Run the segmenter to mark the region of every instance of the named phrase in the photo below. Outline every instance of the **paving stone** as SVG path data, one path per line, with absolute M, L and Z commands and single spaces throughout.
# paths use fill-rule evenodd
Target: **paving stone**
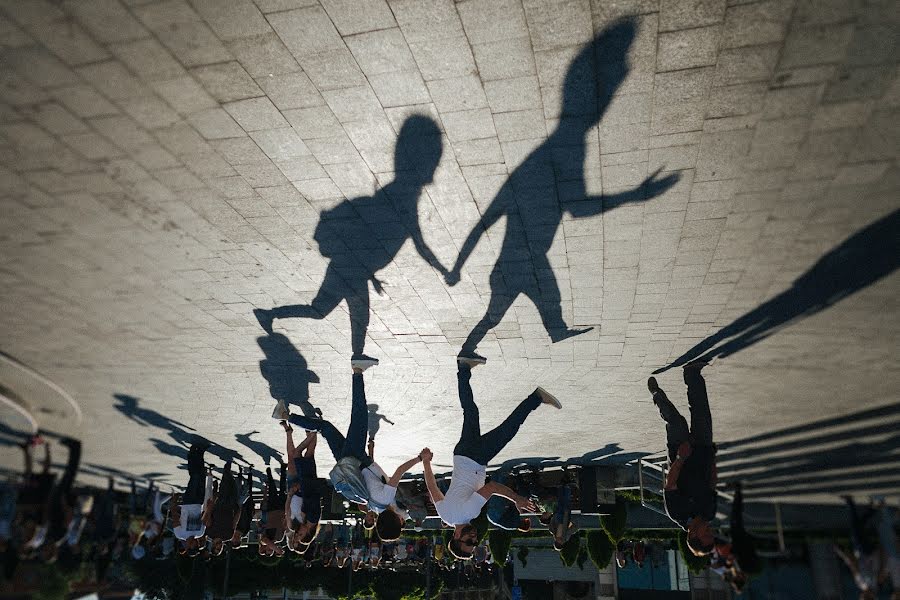
M 150 458 L 164 483 L 183 484 L 175 458 L 160 455 L 149 438 L 167 438 L 167 430 L 126 421 L 110 394 L 135 394 L 143 407 L 177 419 L 250 458 L 252 451 L 234 444 L 236 422 L 273 448 L 281 439 L 268 418 L 273 400 L 259 364 L 282 334 L 320 379 L 308 388 L 315 403 L 345 428 L 350 325 L 344 304 L 321 320 L 278 319 L 273 337 L 260 331 L 251 309 L 310 302 L 329 266 L 315 234 L 322 210 L 393 187 L 400 130 L 413 114 L 434 120 L 443 152 L 433 179 L 418 195 L 415 216 L 426 243 L 448 269 L 471 232 L 482 233 L 454 288 L 407 243 L 379 273 L 384 295 L 371 294 L 367 351 L 382 360 L 366 377 L 370 394 L 410 437 L 388 437 L 381 454 L 390 462 L 418 451 L 424 442 L 443 452 L 455 442 L 461 417 L 453 405 L 422 405 L 421 398 L 454 398 L 453 358 L 495 294 L 513 293 L 516 281 L 559 290 L 558 308 L 567 326 L 594 327 L 588 334 L 551 344 L 540 314 L 549 305 L 522 295 L 477 347 L 490 361 L 473 379 L 485 423 L 502 420 L 507 403 L 544 384 L 583 418 L 558 431 L 527 424 L 500 460 L 552 443 L 573 457 L 591 451 L 598 435 L 630 452 L 658 452 L 663 434 L 643 385 L 648 374 L 788 289 L 841 242 L 897 208 L 897 110 L 900 100 L 891 2 L 709 0 L 459 0 L 224 0 L 1 2 L 0 131 L 0 263 L 4 351 L 23 358 L 71 392 L 93 418 L 89 426 L 63 426 L 87 439 L 85 461 L 141 474 Z M 891 404 L 898 384 L 891 303 L 897 280 L 887 275 L 866 289 L 814 302 L 818 314 L 797 318 L 717 363 L 707 378 L 719 440 L 724 442 L 852 413 L 842 398 L 860 398 L 853 410 Z M 592 36 L 626 15 L 637 28 L 624 63 L 598 65 L 603 114 L 585 130 L 579 115 L 563 117 L 563 89 L 573 60 Z M 387 239 L 408 234 L 408 224 L 393 212 L 360 210 L 379 234 L 358 258 L 364 267 L 383 253 Z M 678 177 L 671 187 L 639 202 L 617 203 L 659 169 Z M 545 195 L 566 210 L 559 220 L 529 203 Z M 607 416 L 629 398 L 643 399 L 611 424 Z M 666 372 L 659 379 L 679 399 L 679 374 Z M 482 220 L 500 205 L 511 207 L 496 224 Z M 812 392 L 841 388 L 839 397 Z M 491 274 L 499 258 L 502 282 Z M 98 429 L 121 432 L 98 439 Z

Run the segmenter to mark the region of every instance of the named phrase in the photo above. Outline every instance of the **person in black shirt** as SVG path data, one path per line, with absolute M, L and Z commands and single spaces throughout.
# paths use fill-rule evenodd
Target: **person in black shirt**
M 660 387 L 654 377 L 648 378 L 648 387 L 653 396 L 653 400 L 666 424 L 667 449 L 670 466 L 664 486 L 665 506 L 669 517 L 687 531 L 689 547 L 696 556 L 708 555 L 714 547 L 714 534 L 709 522 L 716 516 L 716 490 L 715 447 L 713 443 L 711 415 L 706 387 L 700 370 L 708 363 L 696 361 L 683 366 L 683 375 L 686 385 L 691 422 L 690 427 Z

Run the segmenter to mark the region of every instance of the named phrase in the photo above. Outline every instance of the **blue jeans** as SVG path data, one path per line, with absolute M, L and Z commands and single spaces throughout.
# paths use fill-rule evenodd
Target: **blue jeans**
M 480 428 L 480 420 L 478 408 L 475 403 L 470 383 L 471 371 L 469 367 L 460 364 L 458 375 L 458 387 L 460 403 L 463 409 L 463 425 L 460 439 L 454 450 L 454 454 L 470 458 L 481 465 L 487 465 L 513 438 L 530 413 L 541 405 L 541 398 L 535 392 L 524 399 L 502 423 L 492 430 L 482 435 Z
M 368 416 L 366 408 L 366 400 L 362 373 L 354 373 L 352 380 L 352 395 L 351 418 L 346 437 L 339 432 L 333 424 L 323 419 L 312 418 L 299 414 L 290 416 L 291 423 L 308 430 L 315 430 L 322 434 L 329 446 L 336 461 L 348 456 L 357 457 L 365 466 L 371 463 L 365 448 L 368 430 Z

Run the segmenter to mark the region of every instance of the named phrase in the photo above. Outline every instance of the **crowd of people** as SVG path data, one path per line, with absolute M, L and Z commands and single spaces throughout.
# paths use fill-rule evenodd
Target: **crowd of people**
M 540 386 L 519 402 L 503 422 L 484 433 L 470 382 L 474 369 L 486 361 L 478 356 L 460 356 L 457 360 L 458 397 L 464 418 L 459 440 L 453 449 L 450 479 L 434 474 L 434 451 L 429 448 L 387 470 L 377 461 L 370 423 L 388 420 L 367 407 L 363 373 L 379 363 L 367 357 L 351 360 L 352 393 L 349 425 L 345 435 L 319 413 L 293 415 L 282 399 L 272 413 L 284 435 L 284 460 L 262 471 L 227 460 L 221 468 L 206 462 L 210 443 L 197 437 L 186 453 L 188 480 L 184 488 L 165 490 L 131 481 L 127 490 L 116 490 L 112 477 L 104 490 L 75 486 L 82 444 L 75 439 L 32 436 L 21 444 L 25 474 L 0 486 L 0 545 L 7 572 L 23 559 L 45 563 L 94 561 L 100 579 L 105 568 L 116 559 L 139 561 L 179 556 L 210 560 L 227 552 L 254 552 L 265 557 L 283 557 L 288 553 L 305 565 L 354 569 L 396 569 L 426 562 L 440 569 L 491 572 L 495 561 L 475 521 L 483 516 L 488 526 L 521 533 L 544 527 L 557 552 L 580 530 L 576 516 L 579 491 L 566 470 L 560 483 L 544 488 L 536 479 L 503 470 L 487 473 L 487 467 L 539 407 L 563 408 L 559 401 Z M 714 527 L 718 507 L 716 451 L 702 362 L 683 366 L 690 417 L 686 419 L 652 376 L 648 388 L 665 425 L 668 467 L 662 487 L 666 514 L 684 531 L 690 552 L 702 558 L 738 592 L 762 566 L 755 537 L 745 528 L 742 487 L 736 484 L 728 527 Z M 837 549 L 866 597 L 898 576 L 894 513 L 883 503 L 860 511 L 850 499 L 853 551 Z M 614 556 L 619 568 L 653 561 L 655 545 L 639 539 L 618 542 Z M 318 437 L 322 436 L 336 464 L 326 475 L 317 468 Z M 51 455 L 57 444 L 68 452 L 62 474 L 53 473 Z M 405 477 L 420 462 L 424 472 L 421 477 Z M 429 515 L 441 521 L 424 529 Z M 43 461 L 34 465 L 42 449 Z

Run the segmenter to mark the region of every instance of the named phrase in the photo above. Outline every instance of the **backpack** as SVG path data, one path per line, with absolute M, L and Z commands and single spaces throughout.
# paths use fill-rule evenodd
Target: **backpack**
M 350 455 L 339 460 L 329 473 L 329 478 L 334 489 L 342 495 L 349 501 L 360 504 L 368 504 L 368 489 L 361 473 L 361 463 L 359 459 Z

